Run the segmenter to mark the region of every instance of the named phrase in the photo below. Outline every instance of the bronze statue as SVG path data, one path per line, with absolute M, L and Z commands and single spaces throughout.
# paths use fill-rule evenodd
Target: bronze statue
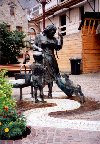
M 52 93 L 53 81 L 55 80 L 56 83 L 61 90 L 69 97 L 70 97 L 74 94 L 78 96 L 80 98 L 80 102 L 83 103 L 84 103 L 84 95 L 81 90 L 81 86 L 79 85 L 75 86 L 71 80 L 70 80 L 68 75 L 64 74 L 65 75 L 61 75 L 59 72 L 59 70 L 56 58 L 55 57 L 54 50 L 59 51 L 62 47 L 63 43 L 63 39 L 62 35 L 58 33 L 59 37 L 58 39 L 54 37 L 54 36 L 56 32 L 56 27 L 53 25 L 48 25 L 44 30 L 42 34 L 38 34 L 35 39 L 33 47 L 35 48 L 33 49 L 39 51 L 43 53 L 43 66 L 45 67 L 44 78 L 43 77 L 45 84 L 48 84 L 48 89 L 49 89 L 48 93 L 48 97 L 52 98 Z M 43 91 L 42 92 L 43 94 Z
M 40 92 L 40 97 L 43 103 L 46 102 L 44 100 L 43 89 L 44 83 L 44 79 L 45 69 L 43 65 L 43 57 L 41 52 L 36 51 L 36 53 L 35 51 L 33 55 L 35 62 L 30 66 L 32 73 L 32 80 L 34 88 L 35 103 L 38 103 L 39 101 L 37 97 L 37 90 L 41 91 Z
M 55 57 L 54 50 L 57 51 L 59 51 L 62 47 L 63 43 L 63 39 L 62 35 L 58 33 L 59 37 L 58 39 L 54 37 L 55 34 L 57 29 L 56 28 L 53 24 L 52 25 L 48 25 L 44 30 L 42 34 L 38 34 L 35 39 L 34 44 L 33 46 L 35 50 L 42 51 L 42 52 L 44 55 L 44 65 L 46 68 L 45 79 L 45 83 L 49 84 L 48 85 L 48 89 L 49 89 L 48 93 L 48 97 L 52 97 L 52 93 L 53 81 L 54 81 L 56 76 L 59 75 L 59 70 L 56 58 Z

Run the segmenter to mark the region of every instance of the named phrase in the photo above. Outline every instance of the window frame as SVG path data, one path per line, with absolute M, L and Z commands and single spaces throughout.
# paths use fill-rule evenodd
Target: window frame
M 15 7 L 14 6 L 10 6 L 10 14 L 11 16 L 15 16 Z
M 22 32 L 22 26 L 16 26 L 16 31 L 21 32 Z

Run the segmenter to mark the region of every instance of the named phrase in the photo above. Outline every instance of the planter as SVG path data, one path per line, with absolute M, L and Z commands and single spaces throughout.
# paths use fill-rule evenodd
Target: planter
M 0 144 L 14 144 L 14 141 L 12 140 L 0 140 Z
M 26 127 L 26 129 L 23 133 L 22 135 L 10 138 L 10 140 L 6 138 L 2 137 L 0 141 L 0 144 L 14 144 L 14 141 L 17 140 L 21 140 L 22 138 L 26 138 L 28 134 L 29 135 L 31 132 L 31 128 L 30 127 Z

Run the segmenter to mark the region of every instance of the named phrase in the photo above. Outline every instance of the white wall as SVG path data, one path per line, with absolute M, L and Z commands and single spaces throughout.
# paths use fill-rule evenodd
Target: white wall
M 66 16 L 66 35 L 72 34 L 72 33 L 76 33 L 79 32 L 78 27 L 79 27 L 79 8 L 73 8 L 72 10 L 70 10 L 70 12 L 69 11 L 65 14 L 68 15 Z M 67 16 L 69 16 L 69 18 Z M 69 13 L 71 13 L 69 14 Z

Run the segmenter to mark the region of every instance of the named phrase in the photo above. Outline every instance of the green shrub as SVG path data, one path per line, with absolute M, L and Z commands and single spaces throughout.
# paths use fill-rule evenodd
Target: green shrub
M 0 139 L 2 139 L 2 137 L 5 137 L 5 139 L 9 139 L 15 136 L 19 136 L 20 135 L 25 131 L 26 127 L 26 121 L 24 117 L 23 116 L 23 115 L 18 114 L 16 110 L 16 104 L 14 100 L 13 100 L 11 95 L 12 93 L 12 87 L 10 83 L 6 80 L 5 75 L 6 72 L 5 71 L 1 71 L 0 74 Z
M 7 26 L 7 24 L 6 23 L 2 23 L 1 25 L 0 23 L 0 53 L 1 57 L 0 60 L 0 64 L 14 64 L 18 63 L 17 57 L 20 55 L 20 52 L 23 47 L 24 49 L 23 40 L 25 37 L 24 33 L 23 32 L 13 31 L 8 31 Z

